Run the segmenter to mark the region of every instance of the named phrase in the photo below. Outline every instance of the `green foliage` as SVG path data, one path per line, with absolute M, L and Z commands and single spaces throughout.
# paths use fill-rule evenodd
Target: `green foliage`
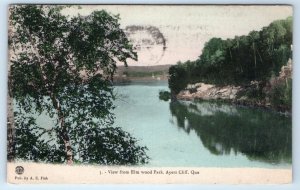
M 97 127 L 93 128 L 87 128 L 83 125 L 80 125 L 81 129 L 74 131 L 77 137 L 75 144 L 78 145 L 78 154 L 80 156 L 74 158 L 82 163 L 90 163 L 112 165 L 129 165 L 144 164 L 148 162 L 149 157 L 144 152 L 148 149 L 145 147 L 136 146 L 137 140 L 128 133 L 124 131 L 119 127 L 115 128 L 110 127 L 102 128 Z
M 287 110 L 291 110 L 292 104 L 292 79 L 290 79 L 285 82 L 286 83 L 275 84 L 271 91 L 270 95 L 270 99 L 272 106 L 276 107 L 274 108 L 282 109 L 283 111 Z
M 107 127 L 101 127 L 97 126 L 88 128 L 84 125 L 80 125 L 69 129 L 69 136 L 72 142 L 73 147 L 73 151 L 75 155 L 74 160 L 77 163 L 99 164 L 106 165 L 133 165 L 147 163 L 149 158 L 144 152 L 148 149 L 145 147 L 136 146 L 137 140 L 128 133 L 119 128 Z M 30 116 L 24 117 L 24 114 L 15 114 L 16 128 L 16 159 L 31 160 L 37 162 L 62 163 L 66 161 L 64 147 L 64 143 L 58 135 L 62 132 L 61 128 L 46 129 L 37 125 L 34 117 Z
M 169 69 L 169 75 L 168 84 L 171 91 L 172 92 L 176 94 L 180 92 L 181 90 L 185 88 L 188 83 L 188 74 L 186 68 L 184 64 L 179 63 L 176 65 L 172 65 Z
M 126 58 L 138 59 L 124 32 L 120 29 L 119 18 L 109 14 L 105 11 L 96 11 L 85 17 L 79 16 L 69 18 L 59 13 L 63 6 L 39 5 L 15 5 L 10 7 L 10 23 L 9 44 L 14 56 L 10 59 L 11 71 L 9 90 L 15 100 L 18 108 L 15 112 L 17 137 L 16 144 L 18 158 L 51 162 L 63 162 L 68 155 L 68 147 L 64 147 L 70 143 L 74 158 L 83 162 L 108 163 L 144 163 L 146 159 L 144 148 L 137 145 L 135 140 L 119 128 L 115 129 L 109 128 L 114 123 L 114 117 L 112 113 L 114 96 L 111 79 L 115 72 L 117 60 L 126 64 Z M 100 146 L 108 142 L 93 142 L 98 137 L 104 137 L 108 135 L 113 138 L 120 137 L 118 143 L 129 149 L 122 151 L 117 149 L 117 145 L 111 146 L 111 150 L 100 154 L 96 146 L 92 146 L 85 155 L 80 152 L 77 140 L 85 133 L 94 135 L 87 143 L 95 143 Z M 55 121 L 52 129 L 46 130 L 36 124 L 35 119 L 37 115 L 46 113 Z M 104 161 L 99 156 L 106 157 L 109 153 L 111 161 Z M 37 146 L 31 150 L 29 146 Z M 47 141 L 42 134 L 47 135 Z M 28 139 L 28 142 L 21 139 Z M 102 129 L 107 132 L 102 133 Z M 30 114 L 30 120 L 27 119 Z
M 165 91 L 161 90 L 160 92 L 159 90 L 159 99 L 164 101 L 168 101 L 171 97 L 171 93 L 169 91 Z
M 252 31 L 247 35 L 224 40 L 219 38 L 213 38 L 206 42 L 199 59 L 192 62 L 188 61 L 179 65 L 170 68 L 170 82 L 169 86 L 172 92 L 178 93 L 180 90 L 185 88 L 188 83 L 202 82 L 214 84 L 226 85 L 230 84 L 235 85 L 246 85 L 253 81 L 267 81 L 272 75 L 272 73 L 279 73 L 281 67 L 287 63 L 288 59 L 292 57 L 291 45 L 292 43 L 292 17 L 286 18 L 288 19 L 275 21 L 260 31 Z
M 242 90 L 238 92 L 237 97 L 237 98 L 241 98 L 243 96 L 247 97 L 247 99 L 257 100 L 261 100 L 265 98 L 267 95 L 264 90 L 265 84 L 262 82 L 255 82 L 247 86 L 245 86 Z
M 35 117 L 29 116 L 24 116 L 24 113 L 20 113 L 16 112 L 15 115 L 15 159 L 28 160 L 38 162 L 61 163 L 65 162 L 65 156 L 64 145 L 60 138 L 57 138 L 57 134 L 59 133 L 58 128 L 54 128 L 50 130 L 46 130 L 45 128 L 41 127 L 36 124 Z M 47 136 L 52 138 L 44 138 Z

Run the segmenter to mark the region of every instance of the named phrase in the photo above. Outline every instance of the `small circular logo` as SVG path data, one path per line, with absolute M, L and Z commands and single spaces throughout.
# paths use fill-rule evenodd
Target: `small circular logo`
M 15 172 L 20 175 L 24 173 L 24 168 L 22 166 L 18 166 L 15 168 Z

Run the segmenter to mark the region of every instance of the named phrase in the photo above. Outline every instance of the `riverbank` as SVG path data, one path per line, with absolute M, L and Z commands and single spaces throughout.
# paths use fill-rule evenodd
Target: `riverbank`
M 253 97 L 251 98 L 244 95 L 251 90 L 245 88 L 240 86 L 222 86 L 222 87 L 209 84 L 199 83 L 195 83 L 197 84 L 189 85 L 187 89 L 181 91 L 176 97 L 178 100 L 193 101 L 202 101 L 219 102 L 233 104 L 233 105 L 249 107 L 254 108 L 259 108 L 279 112 L 287 115 L 291 115 L 291 111 L 290 107 L 286 107 L 285 105 L 279 105 L 275 107 L 272 105 L 268 98 Z
M 241 93 L 245 93 L 246 89 L 245 87 L 228 85 L 224 86 L 218 86 L 210 84 L 200 83 L 195 83 L 197 84 L 190 85 L 184 90 L 183 90 L 176 96 L 178 100 L 195 101 L 199 100 L 203 101 L 222 102 L 229 103 L 241 106 L 256 107 L 264 108 L 267 109 L 271 109 L 271 104 L 268 102 L 261 100 L 255 99 L 251 99 L 245 96 L 241 96 Z
M 273 77 L 268 81 L 252 81 L 250 84 L 243 86 L 226 85 L 220 86 L 209 84 L 202 83 L 188 84 L 186 88 L 180 91 L 176 96 L 177 99 L 182 100 L 205 100 L 218 101 L 230 103 L 237 105 L 252 107 L 257 107 L 276 111 L 287 114 L 291 114 L 292 110 L 292 62 L 293 61 L 289 60 L 286 66 L 283 66 L 277 77 Z

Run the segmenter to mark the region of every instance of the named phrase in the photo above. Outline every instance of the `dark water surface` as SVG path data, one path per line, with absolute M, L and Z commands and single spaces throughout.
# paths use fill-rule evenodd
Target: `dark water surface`
M 140 145 L 147 146 L 149 150 L 147 152 L 151 159 L 148 166 L 183 166 L 206 167 L 254 167 L 277 168 L 287 168 L 291 167 L 292 154 L 291 150 L 292 142 L 291 136 L 292 128 L 291 118 L 277 113 L 258 109 L 236 107 L 231 105 L 225 104 L 206 102 L 194 102 L 182 101 L 175 103 L 162 101 L 158 99 L 159 90 L 168 90 L 166 82 L 150 83 L 133 83 L 129 85 L 117 86 L 116 90 L 118 97 L 115 103 L 117 107 L 114 111 L 116 115 L 115 126 L 119 126 L 130 133 L 139 140 Z

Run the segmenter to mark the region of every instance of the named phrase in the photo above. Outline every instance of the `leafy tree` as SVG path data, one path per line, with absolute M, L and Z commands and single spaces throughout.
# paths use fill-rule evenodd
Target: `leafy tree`
M 248 35 L 238 36 L 232 39 L 228 39 L 224 40 L 220 38 L 213 38 L 206 42 L 202 51 L 202 53 L 196 61 L 187 61 L 171 67 L 169 73 L 170 77 L 169 84 L 171 91 L 178 93 L 185 88 L 188 83 L 202 82 L 220 85 L 238 85 L 247 86 L 253 81 L 260 81 L 267 82 L 273 74 L 278 74 L 282 66 L 287 64 L 288 59 L 292 57 L 292 52 L 291 48 L 292 42 L 292 16 L 284 20 L 279 20 L 275 21 L 260 31 L 251 31 Z
M 104 11 L 96 11 L 85 17 L 77 16 L 70 18 L 60 13 L 63 6 L 35 5 L 16 5 L 10 7 L 10 27 L 11 31 L 9 43 L 13 55 L 10 60 L 11 65 L 10 92 L 15 100 L 17 109 L 15 115 L 16 137 L 16 157 L 30 160 L 52 162 L 66 162 L 71 165 L 74 161 L 87 163 L 114 164 L 134 164 L 146 162 L 148 158 L 145 154 L 145 147 L 136 146 L 136 140 L 119 128 L 111 128 L 115 117 L 112 113 L 114 96 L 112 84 L 112 77 L 115 72 L 117 61 L 125 63 L 128 58 L 137 60 L 137 56 L 118 22 L 118 16 L 113 16 Z M 35 117 L 40 114 L 47 114 L 54 122 L 54 127 L 50 129 L 37 125 Z
M 212 38 L 206 43 L 202 53 L 200 57 L 201 61 L 202 60 L 204 61 L 201 63 L 208 65 L 213 65 L 222 64 L 225 59 L 224 54 L 224 50 L 223 48 L 224 44 L 222 39 L 220 38 Z
M 169 87 L 171 90 L 171 98 L 174 99 L 174 96 L 179 93 L 179 92 L 185 88 L 188 83 L 188 77 L 186 69 L 184 65 L 179 62 L 178 63 L 177 65 L 172 65 L 169 69 L 169 78 L 168 83 Z

